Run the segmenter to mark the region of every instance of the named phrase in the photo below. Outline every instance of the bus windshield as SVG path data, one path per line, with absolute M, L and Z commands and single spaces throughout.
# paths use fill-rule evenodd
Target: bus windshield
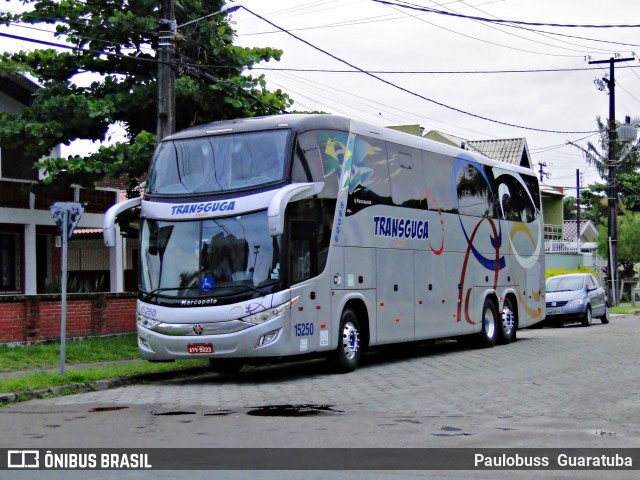
M 289 130 L 268 130 L 262 131 L 210 136 L 167 141 L 160 143 L 152 160 L 147 190 L 147 194 L 190 194 L 207 193 L 241 189 L 281 181 L 284 177 L 286 153 L 289 134 Z
M 232 295 L 251 292 L 259 293 L 261 287 L 276 283 L 280 280 L 280 265 L 279 261 L 280 237 L 273 237 L 268 234 L 267 211 L 261 211 L 245 215 L 215 219 L 180 222 L 171 222 L 148 219 L 143 220 L 141 239 L 141 290 L 143 294 L 187 298 Z

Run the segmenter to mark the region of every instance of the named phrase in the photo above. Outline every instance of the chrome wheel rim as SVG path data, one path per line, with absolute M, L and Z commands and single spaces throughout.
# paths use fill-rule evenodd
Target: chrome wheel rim
M 343 348 L 345 356 L 348 360 L 352 360 L 356 355 L 359 349 L 359 336 L 358 331 L 355 326 L 352 322 L 346 322 L 343 329 L 342 338 Z
M 591 325 L 592 323 L 592 314 L 591 309 L 588 308 L 586 314 L 586 321 L 588 325 Z
M 512 330 L 514 327 L 514 319 L 515 317 L 513 312 L 509 307 L 504 307 L 502 313 L 502 324 L 503 330 L 506 335 L 510 335 Z
M 483 320 L 483 325 L 486 334 L 488 338 L 493 338 L 495 332 L 496 324 L 496 320 L 493 313 L 491 309 L 487 308 L 484 313 Z

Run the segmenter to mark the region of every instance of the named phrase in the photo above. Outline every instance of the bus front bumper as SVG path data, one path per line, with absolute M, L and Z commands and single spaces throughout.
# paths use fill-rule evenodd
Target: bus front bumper
M 284 327 L 286 315 L 282 315 L 263 324 L 251 325 L 240 325 L 240 321 L 200 324 L 161 324 L 148 328 L 138 323 L 137 327 L 138 339 L 138 349 L 143 359 L 150 360 L 162 360 L 212 358 L 243 358 L 279 356 L 289 354 L 288 340 Z

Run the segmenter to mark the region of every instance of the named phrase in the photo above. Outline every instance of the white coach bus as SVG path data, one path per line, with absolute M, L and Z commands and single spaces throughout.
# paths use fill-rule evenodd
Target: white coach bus
M 325 355 L 339 371 L 354 371 L 365 349 L 376 345 L 469 335 L 486 348 L 516 340 L 516 331 L 545 319 L 543 226 L 538 183 L 533 171 L 398 131 L 332 115 L 279 115 L 219 122 L 191 128 L 165 138 L 155 151 L 144 196 L 111 207 L 105 218 L 105 244 L 115 245 L 115 219 L 120 212 L 140 205 L 140 287 L 137 315 L 138 348 L 144 360 L 159 361 L 207 357 L 216 371 L 230 373 L 249 363 L 276 357 Z

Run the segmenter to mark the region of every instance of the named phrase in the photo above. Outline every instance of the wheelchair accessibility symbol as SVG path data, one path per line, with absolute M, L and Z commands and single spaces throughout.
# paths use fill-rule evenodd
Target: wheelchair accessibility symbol
M 214 285 L 214 280 L 212 276 L 206 276 L 201 278 L 201 291 L 209 291 L 213 289 Z

